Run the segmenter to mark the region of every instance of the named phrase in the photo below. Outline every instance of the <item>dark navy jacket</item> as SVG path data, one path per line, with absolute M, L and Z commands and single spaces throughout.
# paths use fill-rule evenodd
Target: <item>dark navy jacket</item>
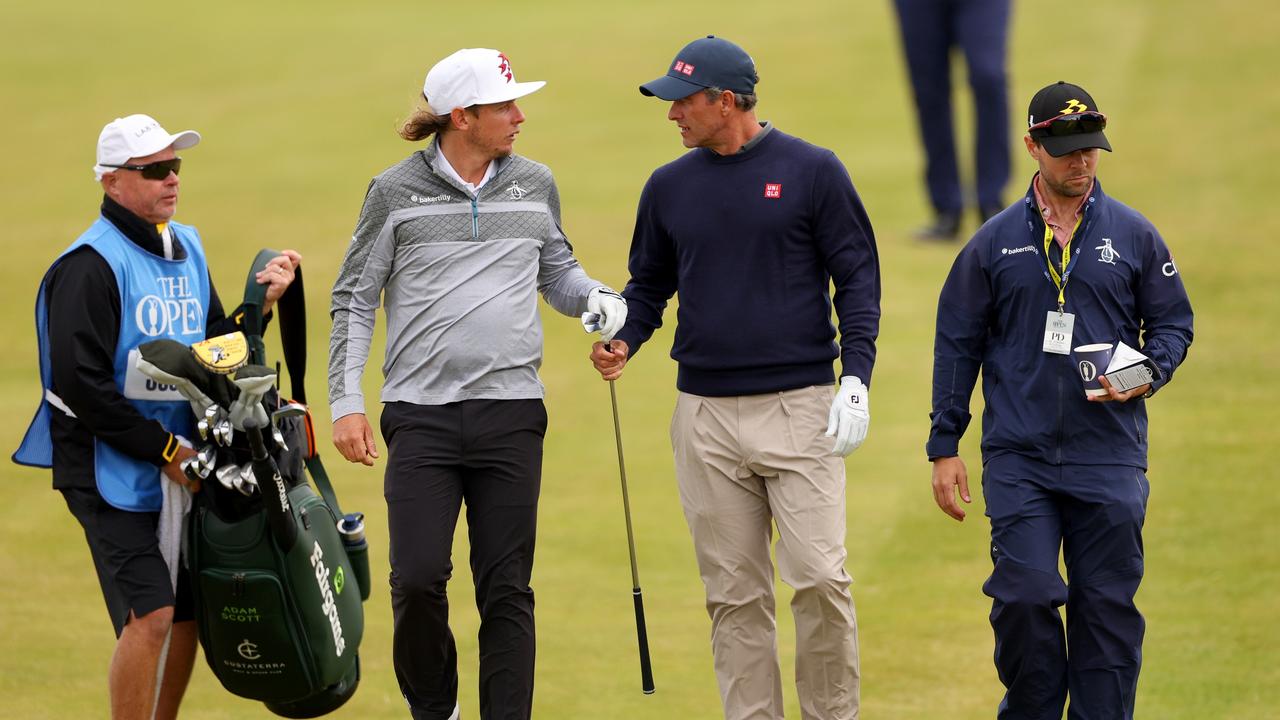
M 871 224 L 845 168 L 832 152 L 770 128 L 757 144 L 733 155 L 721 156 L 706 148 L 695 149 L 653 172 L 642 193 L 629 257 L 630 280 L 622 293 L 628 302 L 628 320 L 616 337 L 626 342 L 633 357 L 661 324 L 666 302 L 678 291 L 677 327 L 671 355 L 679 364 L 677 387 L 684 392 L 711 397 L 761 394 L 833 382 L 832 362 L 840 357 L 843 376 L 856 376 L 870 386 L 880 314 L 880 283 L 877 252 Z M 839 321 L 840 343 L 830 318 L 833 303 Z
M 1000 454 L 1017 453 L 1045 463 L 1086 465 L 1113 464 L 1146 468 L 1148 440 L 1145 401 L 1139 398 L 1123 403 L 1089 403 L 1071 357 L 1042 351 L 1047 311 L 1056 310 L 1058 293 L 1048 275 L 1044 253 L 1044 224 L 1030 186 L 1025 198 L 988 221 L 958 255 L 940 295 L 935 342 L 932 427 L 926 450 L 930 458 L 958 455 L 957 445 L 970 420 L 969 400 L 981 367 L 985 404 L 981 445 L 984 463 Z M 1171 253 L 1152 224 L 1137 212 L 1104 194 L 1096 180 L 1069 250 L 1076 260 L 1065 290 L 1065 311 L 1076 314 L 1072 346 L 1121 340 L 1154 360 L 1162 373 L 1156 389 L 1167 383 L 1186 355 L 1193 336 L 1193 312 Z M 1054 241 L 1049 254 L 1060 261 L 1060 247 Z

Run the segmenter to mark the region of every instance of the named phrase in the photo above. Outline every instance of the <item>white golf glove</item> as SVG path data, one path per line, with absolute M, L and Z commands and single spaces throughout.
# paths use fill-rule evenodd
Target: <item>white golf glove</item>
M 840 385 L 832 404 L 829 415 L 829 424 L 825 436 L 835 437 L 832 455 L 847 456 L 862 444 L 866 436 L 870 422 L 868 389 L 858 376 L 846 376 L 841 379 Z
M 608 342 L 621 330 L 625 323 L 627 315 L 627 305 L 625 299 L 618 293 L 606 287 L 601 286 L 593 289 L 589 292 L 587 299 L 588 312 L 597 316 L 594 322 L 598 327 L 603 342 Z

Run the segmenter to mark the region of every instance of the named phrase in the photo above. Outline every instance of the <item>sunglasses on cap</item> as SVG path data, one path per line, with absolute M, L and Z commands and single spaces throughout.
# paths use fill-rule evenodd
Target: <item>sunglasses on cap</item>
M 1043 131 L 1044 136 L 1060 137 L 1077 134 L 1094 133 L 1102 131 L 1106 126 L 1106 116 L 1099 112 L 1089 111 L 1087 112 L 1056 116 L 1030 126 L 1027 132 Z
M 165 180 L 171 172 L 176 175 L 179 173 L 182 160 L 179 156 L 174 158 L 142 165 L 125 165 L 103 164 L 103 167 L 139 171 L 144 178 L 152 180 Z

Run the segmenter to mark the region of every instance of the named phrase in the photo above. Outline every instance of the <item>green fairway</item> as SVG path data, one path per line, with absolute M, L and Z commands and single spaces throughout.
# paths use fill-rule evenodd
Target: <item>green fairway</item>
M 0 16 L 0 86 L 2 101 L 0 204 L 6 261 L 0 265 L 1 330 L 12 346 L 0 359 L 0 448 L 16 449 L 40 394 L 31 307 L 43 270 L 95 217 L 101 194 L 91 172 L 96 134 L 113 117 L 151 113 L 170 131 L 198 129 L 204 142 L 185 152 L 179 220 L 199 227 L 223 303 L 233 307 L 256 249 L 291 247 L 303 253 L 310 309 L 308 386 L 321 447 L 345 509 L 366 512 L 374 588 L 366 609 L 360 690 L 335 718 L 407 718 L 392 670 L 383 469 L 348 465 L 331 449 L 326 384 L 329 294 L 370 178 L 414 149 L 395 135 L 432 63 L 459 47 L 499 47 L 511 58 L 518 80 L 547 80 L 547 88 L 519 102 L 528 118 L 515 150 L 552 167 L 560 184 L 566 232 L 590 275 L 621 289 L 637 196 L 650 171 L 683 152 L 665 103 L 638 95 L 636 86 L 657 76 L 682 44 L 711 32 L 744 45 L 760 68 L 758 117 L 837 153 L 848 168 L 875 225 L 883 273 L 883 312 L 868 442 L 848 459 L 848 564 L 860 623 L 863 717 L 873 720 L 967 720 L 993 717 L 1002 691 L 992 664 L 993 640 L 980 587 L 990 568 L 979 487 L 978 420 L 962 445 L 976 493 L 968 520 L 958 525 L 936 509 L 925 458 L 936 296 L 958 246 L 920 245 L 908 233 L 927 218 L 922 162 L 891 0 L 651 4 L 560 0 L 455 4 L 302 2 L 72 2 L 9 4 Z M 1082 2 L 1016 1 L 1009 65 L 1013 126 L 1019 129 L 1030 93 L 1059 78 L 1086 86 L 1110 118 L 1099 175 L 1108 193 L 1152 219 L 1171 247 L 1197 313 L 1195 344 L 1174 382 L 1151 401 L 1151 496 L 1146 528 L 1146 578 L 1137 600 L 1148 622 L 1137 715 L 1158 720 L 1280 717 L 1280 555 L 1280 476 L 1268 457 L 1280 444 L 1280 294 L 1268 268 L 1280 262 L 1280 215 L 1271 194 L 1280 188 L 1280 95 L 1275 0 Z M 720 713 L 701 585 L 672 475 L 668 425 L 676 393 L 670 350 L 674 313 L 617 385 L 657 693 L 641 695 L 628 562 L 607 387 L 586 360 L 592 338 L 544 304 L 547 434 L 536 567 L 538 647 L 535 718 L 713 720 Z M 106 717 L 106 671 L 114 641 L 82 533 L 44 472 L 7 464 L 0 479 L 0 718 Z M 476 629 L 464 523 L 459 523 L 451 619 L 459 648 L 463 718 L 478 719 Z M 272 717 L 263 707 L 223 691 L 200 656 L 181 716 L 196 719 Z M 800 718 L 793 682 L 790 589 L 778 585 L 779 623 L 788 717 Z M 1018 142 L 1007 201 L 1021 195 L 1035 166 Z M 381 378 L 381 324 L 364 384 L 373 414 Z M 969 156 L 970 107 L 966 90 L 957 105 L 962 155 Z

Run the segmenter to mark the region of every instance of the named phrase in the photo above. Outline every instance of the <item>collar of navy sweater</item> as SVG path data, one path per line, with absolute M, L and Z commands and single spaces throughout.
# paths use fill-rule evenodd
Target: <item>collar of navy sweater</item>
M 143 250 L 159 257 L 164 257 L 164 248 L 163 241 L 155 225 L 144 220 L 106 195 L 104 195 L 100 213 L 117 228 L 128 239 Z M 174 232 L 173 237 L 173 260 L 183 260 L 188 255 Z
M 699 148 L 704 152 L 704 156 L 713 162 L 720 163 L 732 163 L 742 161 L 754 156 L 761 147 L 767 145 L 774 133 L 774 127 L 770 121 L 760 123 L 762 129 L 749 140 L 735 153 L 731 155 L 721 155 L 708 148 Z

